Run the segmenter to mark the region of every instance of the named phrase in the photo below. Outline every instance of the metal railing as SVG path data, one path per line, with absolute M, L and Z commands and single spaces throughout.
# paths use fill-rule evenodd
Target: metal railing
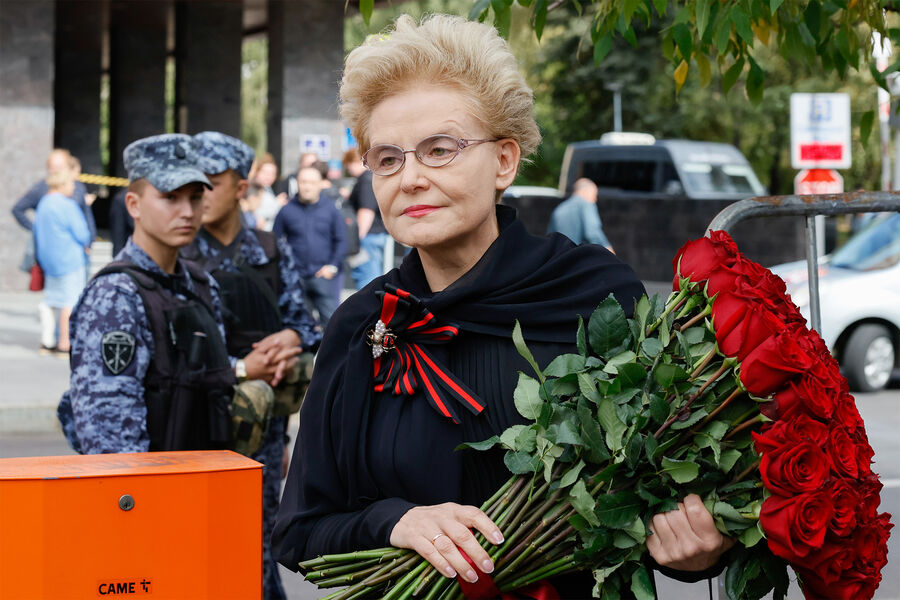
M 819 215 L 835 215 L 874 212 L 889 212 L 900 211 L 900 192 L 875 192 L 860 191 L 851 193 L 835 194 L 773 196 L 752 198 L 739 201 L 726 207 L 715 216 L 708 227 L 708 231 L 719 230 L 727 231 L 739 221 L 750 218 L 793 216 L 802 216 L 806 218 L 806 245 L 810 308 L 810 323 L 812 330 L 821 331 L 821 321 L 818 279 L 818 244 L 815 217 Z

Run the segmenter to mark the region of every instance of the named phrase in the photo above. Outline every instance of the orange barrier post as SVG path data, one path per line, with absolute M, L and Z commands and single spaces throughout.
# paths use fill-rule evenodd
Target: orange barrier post
M 49 599 L 53 600 L 144 597 L 151 599 L 259 600 L 262 593 L 262 464 L 230 451 L 197 451 L 0 459 L 0 598 L 12 600 Z

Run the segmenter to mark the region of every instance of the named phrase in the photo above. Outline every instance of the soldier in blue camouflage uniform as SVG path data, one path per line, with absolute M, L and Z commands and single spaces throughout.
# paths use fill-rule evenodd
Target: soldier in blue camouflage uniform
M 197 164 L 196 142 L 188 135 L 168 134 L 138 140 L 125 148 L 124 161 L 131 181 L 125 203 L 135 222 L 134 233 L 116 259 L 90 282 L 72 314 L 71 386 L 61 400 L 58 413 L 66 437 L 74 449 L 82 453 L 106 453 L 225 448 L 232 444 L 232 422 L 228 410 L 236 382 L 235 360 L 227 355 L 222 307 L 216 282 L 200 268 L 178 257 L 178 251 L 192 241 L 201 225 L 204 186 L 212 186 Z M 186 405 L 208 400 L 212 408 L 224 403 L 224 410 L 198 419 L 174 408 L 172 398 L 188 393 Z M 201 315 L 180 328 L 169 316 Z M 260 349 L 243 358 L 252 362 L 265 362 L 266 351 Z M 187 307 L 192 313 L 160 310 L 160 297 L 178 310 Z
M 306 309 L 298 272 L 290 246 L 270 233 L 245 228 L 241 219 L 240 200 L 247 191 L 249 171 L 254 157 L 253 149 L 240 140 L 218 132 L 204 132 L 194 136 L 199 156 L 199 166 L 214 186 L 204 194 L 202 228 L 192 244 L 181 251 L 181 256 L 197 263 L 214 276 L 220 284 L 226 309 L 226 337 L 230 355 L 241 357 L 236 364 L 239 379 L 261 379 L 276 387 L 282 379 L 287 361 L 300 351 L 312 352 L 321 339 L 320 330 Z M 265 465 L 263 481 L 264 521 L 263 534 L 264 586 L 266 599 L 281 599 L 285 597 L 276 563 L 271 556 L 269 541 L 278 505 L 282 467 L 284 462 L 287 416 L 272 417 L 261 448 L 252 457 Z M 245 355 L 251 348 L 262 349 L 268 362 L 257 361 L 255 354 Z

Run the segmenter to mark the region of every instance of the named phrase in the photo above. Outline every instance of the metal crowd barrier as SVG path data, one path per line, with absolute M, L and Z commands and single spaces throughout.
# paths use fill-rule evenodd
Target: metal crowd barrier
M 708 231 L 719 230 L 727 231 L 739 221 L 750 218 L 793 216 L 802 216 L 806 218 L 806 245 L 810 306 L 810 326 L 820 332 L 821 326 L 820 303 L 818 281 L 818 244 L 815 217 L 819 215 L 835 215 L 874 212 L 891 212 L 900 211 L 900 192 L 876 192 L 858 191 L 844 194 L 797 195 L 758 197 L 742 200 L 728 206 L 717 214 L 708 226 Z

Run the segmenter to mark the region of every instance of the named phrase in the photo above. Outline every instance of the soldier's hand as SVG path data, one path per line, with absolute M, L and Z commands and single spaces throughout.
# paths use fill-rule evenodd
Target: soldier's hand
M 299 347 L 301 341 L 299 336 L 293 329 L 287 328 L 272 334 L 253 344 L 252 349 L 259 350 L 266 356 L 267 361 L 274 364 L 300 353 L 292 351 Z
M 243 358 L 247 374 L 247 379 L 256 379 L 264 381 L 273 387 L 277 386 L 286 373 L 288 368 L 293 365 L 291 361 L 296 361 L 297 359 L 293 357 L 277 362 L 268 360 L 265 354 L 258 349 L 254 349 Z M 296 353 L 299 353 L 300 349 L 296 348 Z

